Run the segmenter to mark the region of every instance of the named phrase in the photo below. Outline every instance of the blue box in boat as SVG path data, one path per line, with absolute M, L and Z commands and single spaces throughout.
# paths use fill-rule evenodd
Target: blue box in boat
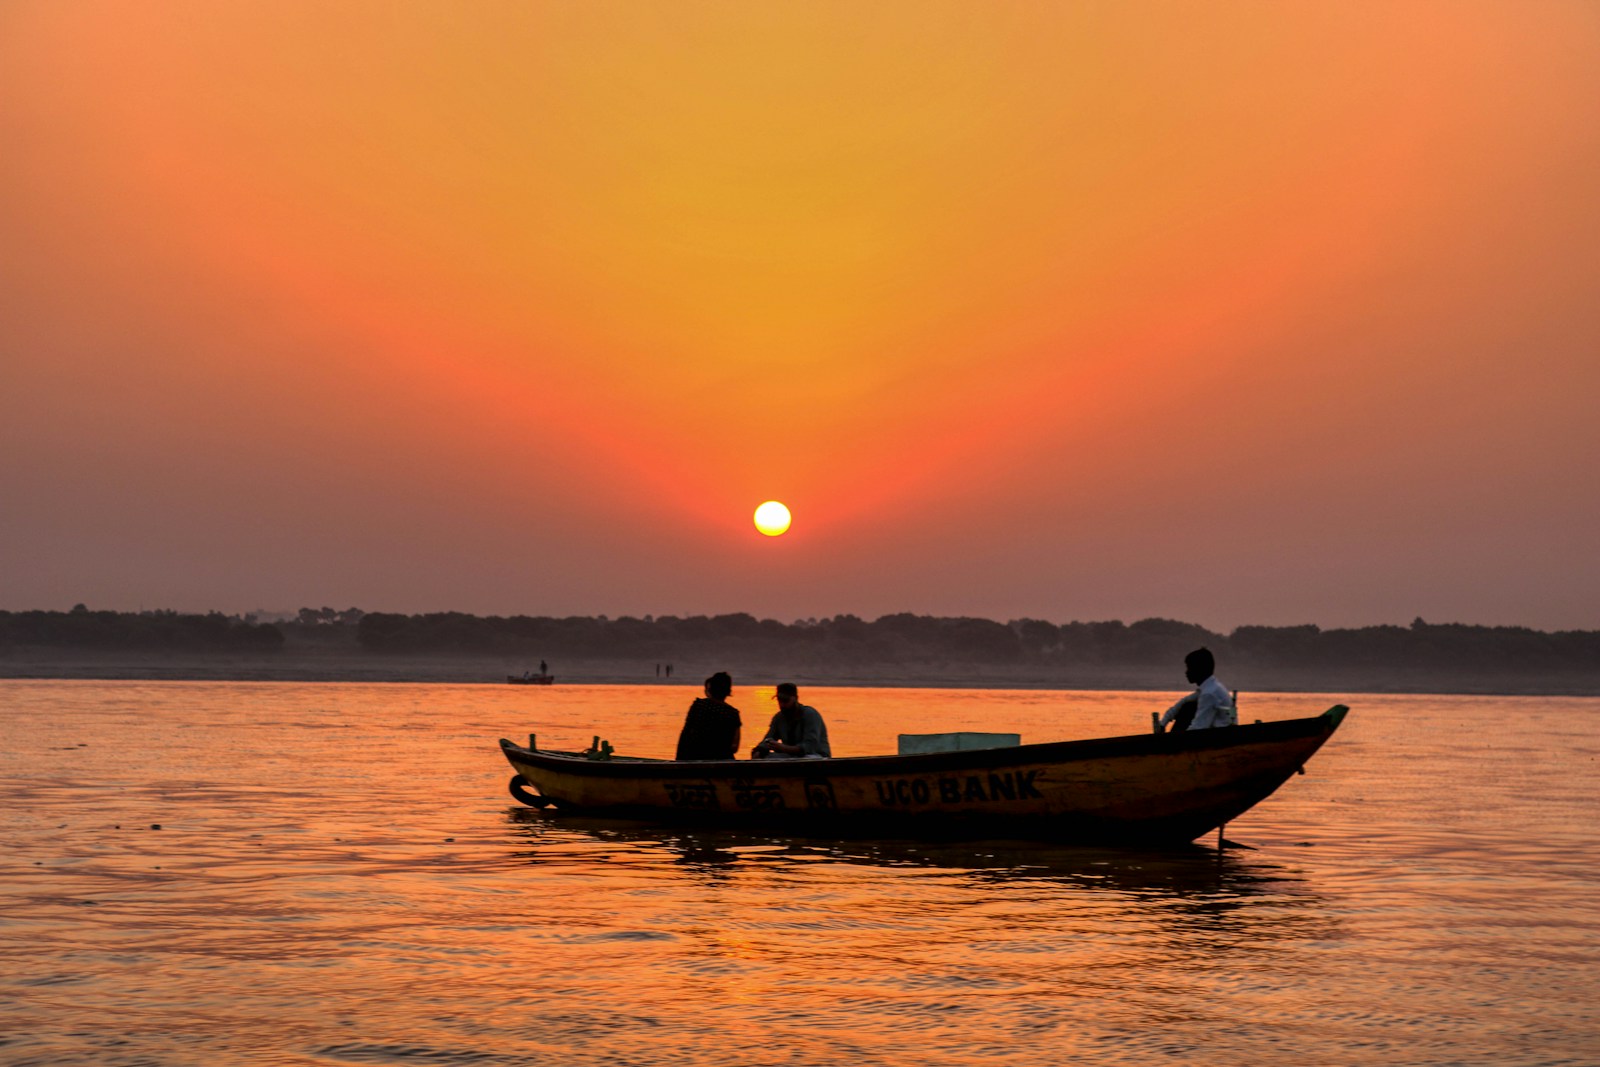
M 898 734 L 898 755 L 914 755 L 940 752 L 976 750 L 1019 746 L 1022 740 L 1018 733 L 967 732 L 928 734 Z

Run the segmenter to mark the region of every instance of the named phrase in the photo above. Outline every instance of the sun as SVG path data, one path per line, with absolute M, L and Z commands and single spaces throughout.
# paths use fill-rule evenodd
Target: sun
M 777 501 L 767 501 L 757 507 L 754 514 L 754 523 L 758 531 L 767 536 L 775 537 L 783 534 L 789 529 L 791 521 L 790 511 L 785 505 Z

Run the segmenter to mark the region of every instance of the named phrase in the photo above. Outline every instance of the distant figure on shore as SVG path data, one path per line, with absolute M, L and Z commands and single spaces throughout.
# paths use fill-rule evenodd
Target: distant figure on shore
M 655 675 L 658 679 L 661 677 L 662 669 L 662 665 L 658 661 L 655 665 Z
M 549 674 L 548 665 L 545 660 L 541 659 L 539 666 L 539 673 L 541 676 Z
M 824 720 L 816 708 L 799 703 L 797 686 L 791 682 L 783 682 L 776 687 L 775 698 L 780 709 L 772 718 L 765 738 L 756 745 L 751 754 L 753 759 L 774 758 L 831 757 L 831 749 Z
M 665 678 L 670 679 L 673 671 L 673 667 L 671 663 L 667 663 L 665 666 Z
M 695 699 L 688 709 L 678 742 L 675 756 L 676 760 L 735 760 L 740 743 L 742 723 L 738 709 L 726 702 L 732 690 L 731 676 L 725 672 L 717 672 L 705 680 L 704 697 Z
M 1199 687 L 1197 692 L 1178 701 L 1161 716 L 1159 725 L 1165 733 L 1170 722 L 1170 733 L 1236 725 L 1236 715 L 1232 694 L 1215 677 L 1215 664 L 1213 654 L 1204 646 L 1188 654 L 1185 658 L 1186 680 Z

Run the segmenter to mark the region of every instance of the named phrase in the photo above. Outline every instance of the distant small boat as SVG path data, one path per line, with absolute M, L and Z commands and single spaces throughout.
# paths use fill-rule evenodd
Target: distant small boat
M 674 761 L 539 750 L 502 739 L 501 750 L 515 771 L 509 790 L 522 803 L 584 814 L 663 822 L 700 822 L 854 836 L 869 833 L 914 836 L 1009 838 L 1123 844 L 1186 843 L 1239 817 L 1292 777 L 1336 730 L 1349 710 L 1340 704 L 1315 717 L 1204 730 L 908 755 L 748 761 Z
M 523 676 L 507 675 L 507 682 L 511 684 L 538 685 L 552 685 L 555 675 L 547 673 L 542 674 L 531 674 Z

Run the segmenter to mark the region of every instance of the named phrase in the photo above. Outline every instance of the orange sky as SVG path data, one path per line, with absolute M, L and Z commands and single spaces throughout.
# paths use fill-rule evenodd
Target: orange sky
M 11 3 L 0 22 L 0 607 L 367 608 L 621 614 L 746 611 L 778 617 L 899 611 L 1063 619 L 1165 615 L 1210 624 L 1445 620 L 1600 627 L 1600 109 L 1600 9 L 1589 3 L 1199 4 L 674 3 L 670 4 Z M 761 538 L 749 513 L 768 497 L 794 509 L 791 534 Z

